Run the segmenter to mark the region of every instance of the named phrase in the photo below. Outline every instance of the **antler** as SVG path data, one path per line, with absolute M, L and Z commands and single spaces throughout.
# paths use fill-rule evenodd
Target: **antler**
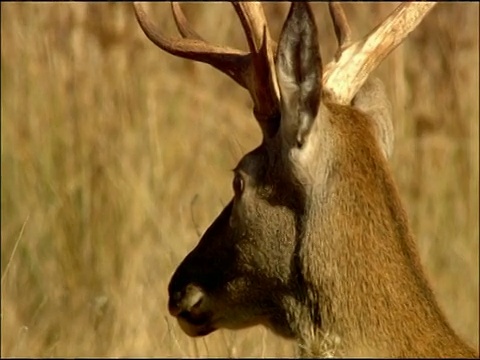
M 349 104 L 357 92 L 362 86 L 368 77 L 391 51 L 395 49 L 416 27 L 432 8 L 436 4 L 433 2 L 403 2 L 378 26 L 362 39 L 354 43 L 350 43 L 350 29 L 340 3 L 328 3 L 339 46 L 334 60 L 326 66 L 323 77 L 323 86 L 335 102 Z
M 135 14 L 140 25 L 148 38 L 159 47 L 173 55 L 206 63 L 220 70 L 250 92 L 254 105 L 254 113 L 265 135 L 272 136 L 278 127 L 279 112 L 279 94 L 274 63 L 274 55 L 276 51 L 276 44 L 270 37 L 264 12 L 260 2 L 246 1 L 248 2 L 231 2 L 241 22 L 248 41 L 250 52 L 214 45 L 207 42 L 190 27 L 178 3 L 172 3 L 172 10 L 177 27 L 183 39 L 174 39 L 164 36 L 149 19 L 140 3 L 134 2 Z M 361 40 L 351 43 L 351 32 L 340 3 L 330 2 L 329 7 L 338 43 L 338 49 L 334 60 L 326 66 L 323 76 L 323 88 L 333 101 L 338 103 L 349 104 L 368 77 L 391 51 L 395 49 L 421 21 L 434 6 L 435 2 L 405 2 L 398 6 L 384 21 Z
M 184 39 L 173 39 L 162 35 L 148 17 L 140 3 L 134 2 L 134 8 L 137 19 L 146 36 L 159 47 L 171 54 L 189 59 L 206 63 L 216 68 L 229 76 L 240 85 L 248 90 L 254 103 L 254 114 L 261 127 L 264 134 L 270 136 L 274 134 L 278 125 L 279 113 L 279 94 L 274 65 L 274 51 L 275 45 L 270 37 L 264 12 L 260 2 L 233 2 L 232 4 L 241 22 L 248 41 L 250 52 L 245 52 L 227 47 L 221 47 L 208 43 L 199 36 L 188 24 L 179 4 L 172 3 L 172 9 L 177 28 Z

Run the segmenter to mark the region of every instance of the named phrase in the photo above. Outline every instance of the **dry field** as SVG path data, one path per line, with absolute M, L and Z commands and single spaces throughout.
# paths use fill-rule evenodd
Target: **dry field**
M 261 327 L 235 332 L 223 331 L 195 340 L 184 335 L 167 311 L 167 285 L 172 272 L 231 197 L 231 170 L 242 155 L 259 143 L 261 133 L 253 118 L 248 94 L 225 76 L 206 65 L 190 63 L 164 53 L 147 40 L 137 23 L 130 3 L 1 3 L 1 356 L 61 357 L 98 356 L 230 356 L 291 356 L 294 352 L 294 343 L 278 338 Z M 473 3 L 439 3 L 409 39 L 385 60 L 377 73 L 386 83 L 394 107 L 395 149 L 391 164 L 409 214 L 427 272 L 440 303 L 454 328 L 478 350 L 479 320 L 479 4 Z M 197 30 L 212 42 L 247 48 L 241 26 L 229 4 L 188 4 L 183 7 Z M 398 4 L 390 3 L 344 5 L 355 34 L 362 36 Z M 325 2 L 312 5 L 318 21 L 324 61 L 330 61 L 335 49 L 334 35 Z M 271 3 L 265 6 L 276 39 L 289 7 L 287 3 Z M 152 13 L 168 34 L 175 34 L 168 4 L 150 4 Z

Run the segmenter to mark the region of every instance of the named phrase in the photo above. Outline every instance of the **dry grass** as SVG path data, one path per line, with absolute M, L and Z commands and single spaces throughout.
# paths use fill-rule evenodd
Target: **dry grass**
M 231 169 L 244 153 L 259 143 L 260 132 L 251 115 L 248 94 L 208 66 L 177 59 L 152 46 L 137 26 L 130 3 L 1 3 L 1 119 L 1 152 L 2 170 L 1 193 L 1 325 L 1 356 L 52 356 L 292 356 L 293 343 L 277 338 L 261 327 L 237 332 L 221 331 L 196 341 L 185 336 L 166 312 L 166 288 L 171 273 L 230 197 Z M 479 301 L 478 152 L 479 121 L 478 26 L 479 3 L 449 4 L 439 4 L 409 39 L 389 57 L 377 72 L 386 82 L 395 110 L 396 146 L 391 164 L 411 219 L 427 271 L 440 302 L 455 330 L 478 348 Z M 245 48 L 240 24 L 227 4 L 190 4 L 184 6 L 195 27 L 211 41 Z M 363 34 L 394 7 L 395 3 L 345 5 L 352 27 Z M 313 4 L 322 37 L 322 55 L 329 60 L 334 50 L 333 33 L 325 4 Z M 289 5 L 269 4 L 266 10 L 277 36 Z M 174 27 L 167 4 L 150 5 L 159 23 L 170 32 Z

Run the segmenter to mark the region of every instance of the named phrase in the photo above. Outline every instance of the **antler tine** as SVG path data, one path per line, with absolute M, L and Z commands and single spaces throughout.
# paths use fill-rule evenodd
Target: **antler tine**
M 262 129 L 264 135 L 269 136 L 274 132 L 279 115 L 279 94 L 275 76 L 273 44 L 271 40 L 262 7 L 259 2 L 251 2 L 233 3 L 235 10 L 239 16 L 247 36 L 250 52 L 245 52 L 235 49 L 217 46 L 206 42 L 191 28 L 178 4 L 172 4 L 172 10 L 177 27 L 183 38 L 179 39 L 174 39 L 164 36 L 155 26 L 147 16 L 140 2 L 134 2 L 134 8 L 137 20 L 145 34 L 152 42 L 165 51 L 173 55 L 206 63 L 220 70 L 250 92 L 254 105 L 254 114 Z
M 265 15 L 261 3 L 256 1 L 239 2 L 235 1 L 232 4 L 240 20 L 245 33 L 252 57 L 253 69 L 251 83 L 251 91 L 254 102 L 254 113 L 264 132 L 270 135 L 274 133 L 276 128 L 274 119 L 279 119 L 279 91 L 276 76 L 274 57 L 276 49 L 276 43 L 271 39 Z
M 186 38 L 180 39 L 175 39 L 164 36 L 156 27 L 147 16 L 143 7 L 138 1 L 133 3 L 137 20 L 145 34 L 152 42 L 163 50 L 173 55 L 189 59 L 206 63 L 216 68 L 226 74 L 243 87 L 247 88 L 246 78 L 245 74 L 248 68 L 250 55 L 245 52 L 227 47 L 222 47 L 211 44 L 199 39 Z
M 187 20 L 178 2 L 171 2 L 172 11 L 177 28 L 182 36 L 182 37 L 187 38 L 195 39 L 197 40 L 204 41 L 202 37 L 189 25 Z
M 336 61 L 339 58 L 343 49 L 350 44 L 351 40 L 351 30 L 347 20 L 341 4 L 338 2 L 329 2 L 329 9 L 338 43 L 338 48 L 335 57 Z
M 276 47 L 276 43 L 271 38 L 268 30 L 266 18 L 261 3 L 253 1 L 251 2 L 240 2 L 234 1 L 232 4 L 236 12 L 239 17 L 245 32 L 250 50 L 257 53 L 259 52 L 264 40 L 264 33 L 266 33 L 267 39 L 271 48 Z
M 334 101 L 344 104 L 349 104 L 368 77 L 391 51 L 395 49 L 418 25 L 436 3 L 432 2 L 412 2 L 403 2 L 378 26 L 362 39 L 343 48 L 340 53 L 337 60 L 330 63 L 326 66 L 323 77 L 324 88 Z M 341 15 L 337 12 L 337 19 L 341 19 Z M 342 21 L 337 21 L 337 24 L 346 23 Z M 334 11 L 337 6 L 333 5 Z

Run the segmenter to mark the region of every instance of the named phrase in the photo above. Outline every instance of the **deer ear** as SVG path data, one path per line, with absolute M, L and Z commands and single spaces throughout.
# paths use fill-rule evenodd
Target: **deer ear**
M 385 87 L 382 81 L 378 78 L 370 76 L 365 83 L 360 89 L 353 100 L 352 105 L 362 111 L 369 115 L 374 127 L 374 135 L 382 151 L 387 159 L 391 156 L 393 151 L 394 133 L 392 118 L 392 110 L 390 102 L 388 99 Z
M 293 2 L 280 36 L 277 54 L 276 69 L 281 99 L 282 113 L 281 131 L 285 139 L 293 146 L 302 147 L 307 139 L 318 112 L 320 104 L 322 73 L 322 66 L 317 37 L 317 31 L 313 14 L 307 2 Z

